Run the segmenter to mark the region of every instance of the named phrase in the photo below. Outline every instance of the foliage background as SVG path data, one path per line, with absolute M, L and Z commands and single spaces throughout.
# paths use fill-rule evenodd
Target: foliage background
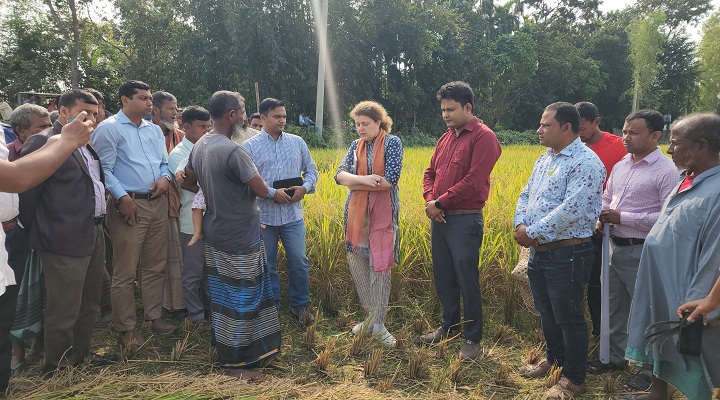
M 641 23 L 653 9 L 667 16 L 658 29 L 659 47 L 656 76 L 643 84 L 643 91 L 654 94 L 641 99 L 640 107 L 655 107 L 663 113 L 678 116 L 696 110 L 718 110 L 718 41 L 707 40 L 699 53 L 688 31 L 713 9 L 710 0 L 641 0 L 620 11 L 601 12 L 598 0 L 512 0 L 500 5 L 490 0 L 329 0 L 328 30 L 331 65 L 336 78 L 337 100 L 344 114 L 358 101 L 372 98 L 384 104 L 396 123 L 396 129 L 406 141 L 417 136 L 419 144 L 426 143 L 424 137 L 438 137 L 443 130 L 435 97 L 438 87 L 451 80 L 468 81 L 476 92 L 476 114 L 496 131 L 534 129 L 543 106 L 555 101 L 592 101 L 600 108 L 605 129 L 619 128 L 630 109 L 634 72 L 627 29 Z M 108 96 L 111 110 L 117 111 L 116 87 L 127 78 L 146 80 L 154 89 L 174 92 L 181 105 L 205 104 L 211 93 L 220 89 L 237 90 L 246 97 L 248 110 L 255 110 L 254 83 L 259 85 L 261 97 L 284 98 L 293 121 L 300 112 L 314 115 L 318 51 L 311 0 L 108 0 L 104 2 L 85 0 L 8 0 L 0 9 L 0 91 L 12 99 L 18 91 L 57 91 L 70 86 L 72 48 L 78 47 L 79 86 L 97 88 Z M 70 5 L 75 5 L 80 43 L 66 41 L 72 15 Z M 718 17 L 709 19 L 707 23 L 717 27 Z M 711 25 L 704 32 L 717 36 Z M 97 16 L 109 13 L 113 16 L 102 20 Z M 50 5 L 59 17 L 50 16 Z

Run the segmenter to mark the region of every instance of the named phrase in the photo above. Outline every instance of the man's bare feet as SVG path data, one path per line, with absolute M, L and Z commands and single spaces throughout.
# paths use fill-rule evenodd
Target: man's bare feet
M 223 368 L 223 374 L 234 377 L 238 379 L 250 380 L 258 378 L 263 375 L 263 372 L 257 370 L 238 368 Z

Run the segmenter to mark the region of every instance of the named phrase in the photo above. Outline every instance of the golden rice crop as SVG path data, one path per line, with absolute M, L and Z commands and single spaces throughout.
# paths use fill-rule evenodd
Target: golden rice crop
M 307 250 L 310 261 L 313 292 L 318 293 L 327 290 L 329 281 L 334 292 L 341 294 L 337 300 L 337 309 L 355 307 L 354 287 L 348 271 L 344 244 L 343 217 L 344 205 L 348 190 L 334 182 L 334 174 L 346 151 L 342 150 L 313 150 L 312 154 L 321 176 L 315 194 L 305 197 L 304 210 L 307 227 Z M 400 213 L 400 262 L 393 274 L 399 274 L 399 279 L 393 279 L 394 291 L 398 291 L 399 301 L 390 305 L 399 308 L 427 310 L 438 308 L 432 284 L 432 266 L 430 250 L 430 224 L 424 213 L 424 206 L 422 182 L 424 173 L 433 152 L 433 148 L 409 148 L 404 151 L 403 167 L 399 184 L 401 208 Z M 518 248 L 512 238 L 513 228 L 513 217 L 517 198 L 531 172 L 534 162 L 545 149 L 539 146 L 513 146 L 505 148 L 491 175 L 491 192 L 484 211 L 485 224 L 483 244 L 481 250 L 481 270 L 485 273 L 505 275 L 517 261 Z M 497 289 L 502 290 L 502 281 L 497 280 Z M 486 291 L 494 287 L 482 287 Z

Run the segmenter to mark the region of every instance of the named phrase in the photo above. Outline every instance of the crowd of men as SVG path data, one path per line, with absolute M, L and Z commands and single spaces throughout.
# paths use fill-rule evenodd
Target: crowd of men
M 139 81 L 127 81 L 118 88 L 122 109 L 114 116 L 105 109 L 102 94 L 94 90 L 71 89 L 60 96 L 55 122 L 44 108 L 26 103 L 12 112 L 0 155 L 0 209 L 4 245 L 0 268 L 0 390 L 6 389 L 11 370 L 22 360 L 11 359 L 10 331 L 15 328 L 15 314 L 26 312 L 17 299 L 23 282 L 42 270 L 47 301 L 43 323 L 44 370 L 50 372 L 87 361 L 108 362 L 115 358 L 90 352 L 92 333 L 100 306 L 111 308 L 112 326 L 129 352 L 146 342 L 137 323 L 135 288 L 138 281 L 146 330 L 160 335 L 177 330 L 162 314 L 185 309 L 192 324 L 210 326 L 223 371 L 235 377 L 252 378 L 280 350 L 278 244 L 282 243 L 286 252 L 291 313 L 303 324 L 311 323 L 309 272 L 302 205 L 303 196 L 314 193 L 320 176 L 303 138 L 284 132 L 287 116 L 284 102 L 271 97 L 260 102 L 259 112 L 247 117 L 244 98 L 236 92 L 218 91 L 210 97 L 208 109 L 192 105 L 179 110 L 176 97 Z M 520 374 L 527 378 L 545 377 L 554 365 L 562 367 L 561 380 L 546 392 L 546 398 L 573 398 L 585 392 L 586 372 L 597 374 L 626 368 L 627 359 L 651 371 L 638 373 L 654 383 L 650 392 L 637 398 L 664 399 L 668 381 L 693 398 L 705 398 L 720 382 L 720 355 L 706 347 L 718 340 L 717 324 L 705 330 L 704 343 L 691 360 L 660 342 L 646 352 L 643 335 L 647 326 L 690 312 L 690 319 L 717 320 L 720 291 L 718 282 L 720 209 L 720 118 L 712 114 L 691 115 L 673 125 L 669 160 L 658 147 L 664 126 L 663 115 L 650 109 L 634 112 L 626 118 L 621 137 L 600 130 L 600 111 L 590 102 L 547 105 L 540 119 L 539 140 L 549 150 L 541 155 L 520 195 L 513 224 L 518 245 L 531 248 L 527 274 L 547 345 L 545 360 L 521 367 Z M 420 338 L 426 344 L 461 341 L 460 358 L 466 362 L 478 358 L 484 328 L 478 266 L 484 226 L 483 209 L 490 191 L 490 175 L 502 152 L 494 132 L 475 116 L 474 92 L 466 83 L 450 81 L 437 94 L 447 131 L 441 135 L 423 178 L 425 212 L 431 223 L 432 258 L 435 288 L 443 309 L 440 327 Z M 586 292 L 593 335 L 600 336 L 600 313 L 609 313 L 610 361 L 588 360 L 589 330 L 583 314 Z M 610 225 L 609 309 L 600 310 L 600 271 L 604 224 Z M 383 178 L 368 174 L 372 184 L 383 185 Z M 691 373 L 678 373 L 679 358 Z

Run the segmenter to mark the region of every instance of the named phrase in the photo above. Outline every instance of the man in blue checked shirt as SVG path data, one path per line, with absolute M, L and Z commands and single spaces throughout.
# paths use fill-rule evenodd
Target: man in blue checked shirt
M 309 274 L 305 240 L 306 232 L 302 209 L 302 200 L 307 193 L 314 193 L 318 179 L 318 171 L 307 146 L 302 138 L 283 131 L 287 118 L 285 104 L 278 99 L 266 98 L 260 104 L 259 110 L 263 126 L 262 131 L 242 144 L 252 158 L 262 178 L 268 183 L 269 193 L 265 199 L 257 198 L 260 211 L 260 222 L 266 227 L 261 231 L 266 250 L 273 292 L 278 308 L 280 303 L 280 286 L 277 271 L 277 262 L 278 240 L 282 241 L 286 254 L 289 282 L 289 294 L 291 311 L 303 323 L 311 322 L 313 318 L 309 310 Z M 291 186 L 274 189 L 273 182 L 293 178 L 302 178 L 302 185 Z
M 545 394 L 548 399 L 572 399 L 584 392 L 588 346 L 588 330 L 583 311 L 584 288 L 589 279 L 594 259 L 594 248 L 590 239 L 601 208 L 602 187 L 605 180 L 605 168 L 595 153 L 581 142 L 579 136 L 580 114 L 571 103 L 559 102 L 547 106 L 541 118 L 538 134 L 541 144 L 549 148 L 536 162 L 531 177 L 519 197 L 514 221 L 516 242 L 524 247 L 531 247 L 528 275 L 535 305 L 540 314 L 544 336 L 546 340 L 546 359 L 536 364 L 525 365 L 520 370 L 521 375 L 528 378 L 538 378 L 548 374 L 552 365 L 562 366 L 562 378 Z

